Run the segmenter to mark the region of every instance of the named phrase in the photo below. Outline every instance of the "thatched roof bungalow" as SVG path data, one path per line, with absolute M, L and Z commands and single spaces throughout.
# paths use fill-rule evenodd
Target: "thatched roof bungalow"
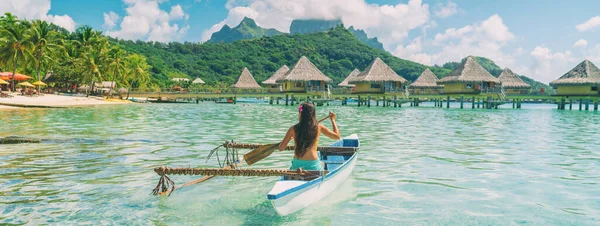
M 277 83 L 277 79 L 278 79 L 284 76 L 290 70 L 288 66 L 284 65 L 278 69 L 273 75 L 266 80 L 261 83 L 262 85 L 266 85 L 268 90 L 268 92 L 279 92 L 283 91 L 279 88 L 283 85 Z
M 287 72 L 284 76 L 276 80 L 277 83 L 283 83 L 283 92 L 300 92 L 304 93 L 309 92 L 321 92 L 326 91 L 326 84 L 332 81 L 329 77 L 325 76 L 309 59 L 304 56 L 302 56 L 292 69 Z
M 505 68 L 501 73 L 498 78 L 501 81 L 503 89 L 505 90 L 505 93 L 509 95 L 514 94 L 527 94 L 531 91 L 531 86 L 523 81 L 520 77 L 509 69 L 510 68 Z
M 259 84 L 257 83 L 252 75 L 246 67 L 245 66 L 240 75 L 237 79 L 235 83 L 231 86 L 232 88 L 241 89 L 256 89 L 261 88 Z
M 476 94 L 482 92 L 500 92 L 500 89 L 497 89 L 501 84 L 500 80 L 494 77 L 477 62 L 474 57 L 470 56 L 455 69 L 446 76 L 438 81 L 437 84 L 444 85 L 444 93 L 449 94 Z
M 350 79 L 360 74 L 360 71 L 358 69 L 354 69 L 342 82 L 337 85 L 340 87 L 342 87 L 351 88 L 356 86 L 353 84 L 348 84 L 349 79 Z
M 443 87 L 442 85 L 438 85 L 437 83 L 439 79 L 438 78 L 428 67 L 415 81 L 409 85 L 409 90 L 411 94 L 438 94 L 442 91 Z
M 359 74 L 349 79 L 348 82 L 350 84 L 355 84 L 356 86 L 353 93 L 388 93 L 399 92 L 402 90 L 402 86 L 408 82 L 406 79 L 400 76 L 379 58 L 376 58 L 366 69 Z
M 558 79 L 549 84 L 555 88 L 556 88 L 557 95 L 590 96 L 596 96 L 600 95 L 600 69 L 593 64 L 593 63 L 586 59 L 581 63 L 565 74 Z
M 202 79 L 198 78 L 197 78 L 193 80 L 192 83 L 193 84 L 205 84 L 205 83 Z

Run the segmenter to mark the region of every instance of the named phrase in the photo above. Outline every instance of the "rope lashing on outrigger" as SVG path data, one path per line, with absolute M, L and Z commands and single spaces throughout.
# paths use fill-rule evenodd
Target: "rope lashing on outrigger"
M 278 169 L 238 169 L 234 168 L 232 169 L 210 168 L 195 168 L 183 167 L 175 168 L 163 166 L 154 168 L 154 170 L 159 176 L 161 176 L 157 185 L 152 192 L 153 195 L 157 195 L 163 192 L 169 191 L 169 187 L 173 188 L 169 192 L 169 196 L 175 189 L 175 183 L 166 175 L 192 175 L 215 176 L 284 176 L 300 180 L 308 176 L 314 176 L 315 173 L 300 169 L 296 170 Z

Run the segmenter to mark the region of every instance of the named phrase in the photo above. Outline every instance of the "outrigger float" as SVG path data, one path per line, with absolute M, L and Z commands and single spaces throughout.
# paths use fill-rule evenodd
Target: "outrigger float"
M 271 202 L 275 210 L 279 215 L 284 216 L 300 210 L 326 197 L 342 184 L 351 173 L 355 166 L 360 145 L 358 135 L 353 134 L 325 147 L 318 147 L 319 157 L 325 165 L 324 170 L 320 171 L 277 169 L 240 169 L 243 160 L 248 166 L 268 156 L 277 148 L 279 144 L 269 144 L 265 145 L 253 144 L 243 144 L 231 142 L 226 142 L 222 145 L 212 150 L 207 159 L 216 154 L 221 168 L 174 168 L 163 166 L 153 169 L 161 177 L 152 194 L 157 195 L 170 195 L 175 189 L 175 183 L 166 175 L 201 175 L 205 177 L 180 185 L 184 187 L 203 182 L 215 176 L 278 176 L 282 178 L 275 183 L 272 189 L 268 192 L 267 197 Z M 220 147 L 224 147 L 226 151 L 222 165 L 217 152 Z M 237 149 L 255 149 L 239 158 Z M 288 146 L 286 150 L 294 150 L 294 146 Z

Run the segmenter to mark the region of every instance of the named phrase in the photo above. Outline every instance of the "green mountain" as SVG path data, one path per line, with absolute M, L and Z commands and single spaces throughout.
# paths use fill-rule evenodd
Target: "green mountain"
M 498 77 L 501 73 L 503 69 L 496 65 L 495 62 L 491 60 L 484 57 L 476 57 L 475 58 L 478 63 L 495 77 Z M 548 92 L 552 90 L 552 87 L 548 85 L 534 80 L 534 79 L 521 75 L 519 75 L 523 81 L 532 86 L 532 91 L 538 91 L 543 88 Z M 442 67 L 447 69 L 452 70 L 457 67 L 461 63 L 457 62 L 446 62 Z M 466 57 L 462 59 L 463 63 L 466 59 Z
M 359 40 L 368 45 L 372 47 L 380 50 L 384 50 L 383 44 L 382 43 L 378 41 L 377 37 L 372 38 L 368 38 L 367 34 L 362 30 L 358 29 L 357 31 L 353 26 L 351 26 L 347 29 L 356 36 Z
M 324 32 L 334 28 L 343 24 L 341 20 L 327 20 L 311 19 L 309 20 L 296 20 L 292 21 L 290 28 L 290 34 L 304 34 L 320 32 Z M 379 42 L 377 38 L 368 38 L 367 34 L 362 30 L 357 30 L 352 26 L 347 29 L 352 33 L 361 41 L 369 46 L 380 50 L 384 50 L 383 44 Z
M 221 30 L 212 34 L 211 39 L 206 42 L 213 43 L 230 43 L 238 40 L 258 38 L 265 36 L 270 36 L 279 35 L 283 33 L 274 29 L 268 29 L 262 28 L 257 25 L 253 19 L 245 17 L 237 27 L 231 28 L 225 24 Z
M 172 75 L 185 74 L 192 78 L 201 77 L 208 85 L 227 84 L 232 84 L 245 66 L 248 68 L 259 83 L 265 80 L 283 65 L 292 66 L 301 56 L 305 55 L 325 74 L 334 80 L 336 84 L 342 81 L 350 72 L 356 68 L 363 70 L 378 56 L 400 75 L 409 80 L 414 81 L 426 68 L 430 68 L 436 75 L 446 75 L 450 70 L 438 67 L 430 67 L 410 61 L 398 58 L 385 51 L 372 48 L 360 41 L 349 31 L 341 25 L 327 32 L 290 35 L 286 34 L 220 44 L 214 43 L 165 43 L 122 40 L 111 40 L 126 50 L 133 53 L 139 53 L 145 55 L 152 68 L 153 81 L 164 84 Z

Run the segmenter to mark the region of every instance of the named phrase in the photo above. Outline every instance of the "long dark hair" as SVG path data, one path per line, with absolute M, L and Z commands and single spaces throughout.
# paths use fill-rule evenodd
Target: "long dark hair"
M 314 105 L 308 102 L 304 102 L 299 106 L 300 115 L 300 119 L 299 123 L 294 126 L 295 134 L 295 155 L 299 157 L 303 157 L 307 150 L 314 145 L 318 136 L 318 122 L 316 118 L 316 114 Z

